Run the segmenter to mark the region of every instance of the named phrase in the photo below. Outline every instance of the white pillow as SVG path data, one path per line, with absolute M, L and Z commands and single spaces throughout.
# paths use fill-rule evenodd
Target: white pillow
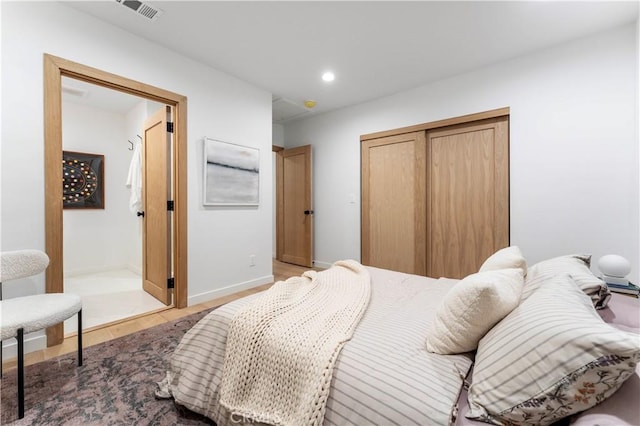
M 468 352 L 476 349 L 481 338 L 498 322 L 516 308 L 520 299 L 524 280 L 522 270 L 518 268 L 481 272 L 467 276 L 453 287 L 445 296 L 437 311 L 433 321 L 429 326 L 426 342 L 426 347 L 428 351 L 440 354 L 454 354 Z
M 525 277 L 527 273 L 527 264 L 525 259 L 520 250 L 517 246 L 511 246 L 499 250 L 489 257 L 482 265 L 479 270 L 479 272 L 483 272 L 492 270 L 496 270 L 516 268 L 521 268 Z

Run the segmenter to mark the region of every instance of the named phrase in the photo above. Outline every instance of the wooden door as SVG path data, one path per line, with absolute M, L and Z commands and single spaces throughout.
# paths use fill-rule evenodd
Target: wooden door
M 426 239 L 425 223 L 426 193 L 425 186 L 426 168 L 425 157 L 426 153 L 425 132 L 419 131 L 363 141 L 361 145 L 362 178 L 362 212 L 361 259 L 363 264 L 398 271 L 422 275 L 426 274 L 426 259 L 425 255 Z
M 491 119 L 435 129 L 427 132 L 428 155 L 427 248 L 427 275 L 431 277 L 441 277 L 462 278 L 469 274 L 477 272 L 483 261 L 498 249 L 509 245 L 509 186 L 508 117 L 500 117 Z
M 276 190 L 277 194 L 276 209 L 276 238 L 277 242 L 276 251 L 277 260 L 307 267 L 313 267 L 313 226 L 312 177 L 312 151 L 310 145 L 277 151 L 276 162 Z
M 170 120 L 171 108 L 166 106 L 145 120 L 143 134 L 143 189 L 142 193 L 144 210 L 143 243 L 143 289 L 166 305 L 171 303 L 171 291 L 168 287 L 168 280 L 172 274 L 171 255 L 171 213 L 168 209 L 168 202 L 171 198 L 171 135 L 167 130 L 167 124 Z

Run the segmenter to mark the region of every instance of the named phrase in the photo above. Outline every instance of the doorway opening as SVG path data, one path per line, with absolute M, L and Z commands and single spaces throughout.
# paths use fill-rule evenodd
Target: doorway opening
M 61 161 L 63 152 L 62 123 L 62 78 L 67 77 L 133 95 L 171 107 L 173 118 L 173 136 L 171 140 L 172 156 L 168 159 L 174 172 L 174 177 L 169 189 L 173 200 L 165 200 L 167 209 L 171 201 L 170 232 L 167 237 L 171 240 L 173 249 L 167 262 L 171 268 L 173 277 L 167 278 L 167 286 L 173 286 L 174 307 L 183 308 L 187 306 L 187 184 L 186 161 L 187 155 L 186 140 L 186 97 L 175 93 L 57 57 L 45 53 L 44 58 L 45 188 L 45 249 L 51 260 L 46 273 L 46 292 L 64 292 L 63 211 L 63 172 Z M 47 345 L 52 346 L 62 342 L 64 333 L 62 324 L 47 329 Z
M 294 148 L 276 151 L 275 166 L 276 222 L 275 226 L 276 242 L 276 259 L 280 261 L 306 267 L 313 267 L 314 217 L 312 187 L 312 149 L 311 144 Z
M 129 318 L 172 307 L 172 300 L 165 303 L 143 289 L 143 225 L 142 180 L 143 126 L 146 119 L 167 106 L 160 103 L 72 78 L 63 75 L 62 82 L 63 191 L 63 246 L 64 292 L 81 296 L 83 306 L 83 327 L 85 331 Z M 71 319 L 64 322 L 64 335 L 77 333 L 77 321 Z

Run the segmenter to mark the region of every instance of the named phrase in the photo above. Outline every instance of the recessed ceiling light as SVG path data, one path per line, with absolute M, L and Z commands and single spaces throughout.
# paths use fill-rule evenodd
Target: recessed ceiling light
M 327 82 L 330 82 L 334 80 L 335 79 L 335 75 L 331 72 L 330 71 L 326 72 L 322 75 L 322 79 Z

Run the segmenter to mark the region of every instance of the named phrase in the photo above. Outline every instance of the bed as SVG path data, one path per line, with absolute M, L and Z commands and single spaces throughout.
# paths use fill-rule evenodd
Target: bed
M 525 423 L 550 424 L 562 417 L 575 425 L 640 425 L 637 396 L 640 392 L 640 369 L 634 368 L 640 356 L 640 337 L 636 333 L 640 333 L 640 308 L 638 300 L 619 295 L 610 296 L 605 287 L 590 288 L 595 281 L 580 282 L 578 273 L 560 275 L 555 264 L 551 275 L 558 281 L 538 291 L 530 291 L 538 282 L 525 283 L 525 271 L 536 278 L 535 270 L 512 258 L 520 250 L 509 248 L 493 261 L 488 260 L 478 274 L 486 274 L 506 266 L 520 268 L 522 277 L 517 300 L 500 321 L 491 323 L 477 338 L 479 349 L 451 354 L 434 353 L 425 346 L 425 337 L 434 332 L 434 326 L 442 317 L 442 306 L 460 287 L 461 280 L 417 276 L 371 267 L 364 267 L 370 278 L 370 296 L 368 304 L 351 337 L 341 348 L 332 367 L 329 390 L 319 424 L 334 425 L 468 425 Z M 513 330 L 509 322 L 526 314 L 519 312 L 526 304 L 519 299 L 528 289 L 531 296 L 529 305 L 544 306 L 565 312 L 565 306 L 555 306 L 574 297 L 579 301 L 573 305 L 589 304 L 589 308 L 577 312 L 575 316 L 586 315 L 587 321 L 601 321 L 593 327 L 609 327 L 600 318 L 619 328 L 624 345 L 615 354 L 621 361 L 614 366 L 619 372 L 616 383 L 607 382 L 606 400 L 591 409 L 568 418 L 565 414 L 594 402 L 563 403 L 537 420 L 528 407 L 524 412 L 509 412 L 505 418 L 495 414 L 481 398 L 490 392 L 484 391 L 483 363 L 474 367 L 474 359 L 485 359 L 494 338 L 501 336 L 500 325 Z M 172 356 L 166 378 L 160 384 L 159 395 L 173 398 L 177 404 L 210 418 L 219 426 L 240 423 L 288 423 L 276 417 L 263 417 L 263 412 L 230 412 L 220 402 L 228 331 L 235 316 L 264 295 L 259 293 L 232 302 L 209 313 L 186 334 Z M 606 298 L 609 304 L 597 313 L 590 305 Z M 544 297 L 545 289 L 554 302 L 535 301 L 535 297 Z M 503 403 L 514 405 L 508 398 L 518 393 L 509 391 L 510 395 L 502 395 Z M 558 296 L 557 291 L 566 286 L 569 296 Z M 547 281 L 551 278 L 546 270 L 537 277 Z M 598 371 L 612 367 L 590 367 L 586 371 Z M 571 358 L 590 357 L 594 355 L 581 353 Z M 472 329 L 481 321 L 476 320 L 465 328 Z M 522 336 L 527 341 L 535 341 L 535 337 Z M 577 341 L 576 345 L 581 348 L 585 343 Z M 602 335 L 612 335 L 607 328 Z M 498 365 L 488 367 L 506 370 Z M 554 356 L 540 355 L 545 360 Z M 479 383 L 473 383 L 475 373 Z M 563 391 L 571 391 L 570 384 Z M 500 374 L 492 373 L 490 379 Z

